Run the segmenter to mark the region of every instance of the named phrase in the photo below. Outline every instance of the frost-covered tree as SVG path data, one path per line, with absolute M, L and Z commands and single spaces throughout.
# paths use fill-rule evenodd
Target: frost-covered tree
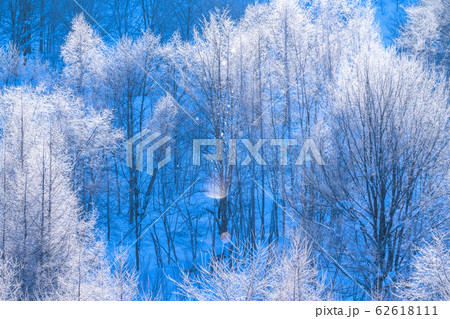
M 189 97 L 190 106 L 189 111 L 196 116 L 201 116 L 202 123 L 198 124 L 204 138 L 228 139 L 236 137 L 238 117 L 237 113 L 240 91 L 238 85 L 236 73 L 238 69 L 238 51 L 236 51 L 235 42 L 236 29 L 234 23 L 225 12 L 216 12 L 210 16 L 209 20 L 205 20 L 201 30 L 194 31 L 193 42 L 179 47 L 179 53 L 181 57 L 182 81 L 183 89 Z M 218 188 L 216 199 L 218 203 L 214 212 L 218 235 L 228 232 L 231 212 L 229 210 L 228 197 L 222 194 L 228 194 L 232 181 L 233 166 L 227 166 L 223 160 L 219 159 L 211 164 L 207 173 L 208 177 Z M 219 148 L 215 150 L 220 154 Z
M 296 236 L 285 251 L 279 252 L 274 246 L 259 246 L 255 249 L 245 248 L 235 251 L 234 255 L 228 259 L 219 260 L 212 258 L 209 267 L 200 267 L 195 270 L 194 274 L 184 273 L 181 281 L 177 284 L 182 294 L 190 299 L 207 301 L 212 300 L 220 301 L 283 300 L 297 301 L 318 300 L 325 298 L 324 282 L 319 276 L 311 255 L 311 251 L 307 244 Z
M 84 130 L 90 121 L 107 121 L 109 117 L 99 118 L 82 110 L 83 106 L 77 98 L 61 89 L 49 94 L 42 89 L 23 87 L 6 90 L 0 98 L 1 111 L 0 116 L 1 137 L 0 144 L 1 153 L 0 208 L 1 213 L 0 242 L 2 257 L 15 262 L 18 267 L 7 271 L 17 272 L 13 279 L 18 281 L 20 290 L 14 295 L 20 299 L 62 299 L 79 300 L 102 299 L 120 299 L 119 286 L 124 284 L 117 281 L 109 263 L 105 245 L 94 230 L 95 217 L 83 213 L 72 182 L 74 168 L 79 152 L 73 152 L 74 142 L 81 142 L 83 134 L 90 134 Z M 103 143 L 97 139 L 109 124 L 99 122 L 97 126 L 99 135 L 90 135 L 90 143 Z
M 53 83 L 53 76 L 48 63 L 42 61 L 37 57 L 33 57 L 29 56 L 25 58 L 19 48 L 15 43 L 11 42 L 6 46 L 0 48 L 0 85 L 5 86 L 15 86 L 23 84 L 39 84 L 47 86 L 51 86 Z
M 135 39 L 125 36 L 120 39 L 116 46 L 109 51 L 106 72 L 105 88 L 108 103 L 117 115 L 115 122 L 116 126 L 123 131 L 127 140 L 131 139 L 145 129 L 151 120 L 154 105 L 162 93 L 162 87 L 160 83 L 160 39 L 148 30 Z M 136 268 L 139 269 L 140 260 L 139 256 L 140 250 L 142 222 L 147 215 L 145 202 L 148 202 L 153 190 L 154 179 L 157 175 L 150 176 L 138 169 L 136 154 L 134 151 L 127 169 L 117 170 L 117 165 L 115 173 L 125 184 L 126 193 L 118 193 L 118 202 L 124 205 L 118 209 L 128 210 L 128 222 L 133 225 L 133 230 L 129 232 L 135 234 L 135 254 Z M 122 156 L 115 156 L 117 161 L 124 160 L 124 165 L 129 160 Z
M 434 300 L 450 300 L 450 249 L 447 238 L 440 236 L 434 236 L 433 241 L 423 248 L 419 250 L 412 263 L 413 270 L 409 277 L 402 281 L 397 286 L 398 290 L 397 294 L 403 299 L 408 300 L 423 300 L 427 301 Z
M 409 262 L 412 256 L 412 248 L 428 235 L 431 228 L 444 226 L 448 211 L 447 202 L 448 190 L 446 182 L 449 166 L 448 123 L 448 94 L 445 83 L 440 77 L 430 73 L 418 62 L 397 56 L 375 45 L 370 45 L 349 63 L 343 67 L 335 88 L 329 108 L 329 138 L 331 142 L 323 170 L 323 178 L 317 184 L 330 206 L 333 222 L 340 225 L 340 234 L 337 238 L 342 241 L 348 261 L 343 264 L 355 273 L 360 283 L 374 295 L 384 294 L 389 286 Z
M 64 63 L 64 67 L 62 71 L 66 84 L 80 94 L 86 94 L 90 92 L 96 92 L 101 84 L 104 76 L 105 68 L 105 46 L 100 36 L 87 22 L 83 15 L 81 14 L 75 17 L 73 21 L 71 30 L 67 36 L 65 42 L 61 48 L 61 55 Z
M 119 137 L 118 131 L 112 130 L 110 125 L 107 129 L 102 123 L 108 123 L 112 125 L 112 110 L 107 110 L 108 98 L 105 81 L 107 72 L 106 65 L 107 61 L 106 48 L 101 38 L 86 21 L 83 15 L 79 15 L 72 20 L 72 27 L 61 50 L 64 66 L 62 72 L 62 85 L 73 89 L 84 102 L 86 110 L 93 115 L 91 121 L 78 122 L 80 136 L 72 136 L 74 161 L 73 178 L 74 186 L 77 190 L 85 211 L 91 212 L 94 206 L 100 209 L 99 219 L 107 224 L 107 239 L 111 237 L 112 186 L 114 161 L 112 161 L 117 151 Z
M 10 258 L 6 256 L 0 251 L 0 301 L 13 300 L 17 300 L 19 297 L 20 285 L 17 277 L 20 271 L 20 266 L 16 263 Z
M 411 53 L 419 56 L 423 58 L 428 62 L 440 64 L 444 69 L 446 73 L 450 72 L 450 51 L 449 47 L 450 39 L 450 0 L 421 0 L 418 5 L 406 9 L 408 17 L 408 20 L 401 35 L 398 40 L 398 44 L 404 49 Z
M 14 43 L 10 42 L 8 46 L 6 46 L 0 50 L 0 83 L 7 86 L 17 84 L 20 76 L 22 72 L 24 65 L 24 59 L 18 47 Z

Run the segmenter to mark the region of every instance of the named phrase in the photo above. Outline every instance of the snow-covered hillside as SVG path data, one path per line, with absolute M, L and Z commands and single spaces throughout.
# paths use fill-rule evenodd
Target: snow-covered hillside
M 449 87 L 450 53 L 449 49 L 450 0 L 386 0 L 370 1 L 326 0 L 218 1 L 187 0 L 49 1 L 0 1 L 0 270 L 0 299 L 9 300 L 345 300 L 448 299 L 449 249 Z

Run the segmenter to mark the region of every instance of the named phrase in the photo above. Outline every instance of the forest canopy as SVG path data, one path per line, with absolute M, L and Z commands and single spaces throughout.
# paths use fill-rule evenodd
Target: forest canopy
M 399 7 L 392 2 L 382 8 L 368 1 L 327 0 L 301 1 L 293 0 L 251 1 L 93 1 L 1 0 L 0 6 L 0 300 L 450 300 L 449 203 L 449 52 L 450 0 L 422 0 Z M 380 18 L 380 9 L 395 16 Z

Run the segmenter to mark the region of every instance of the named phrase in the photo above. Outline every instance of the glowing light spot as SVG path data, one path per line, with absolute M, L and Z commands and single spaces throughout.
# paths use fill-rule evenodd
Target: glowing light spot
M 216 179 L 211 179 L 211 180 L 208 185 L 207 191 L 206 192 L 206 196 L 212 198 L 217 199 L 221 199 L 227 197 L 228 195 L 224 185 L 223 184 L 221 185 L 220 181 Z

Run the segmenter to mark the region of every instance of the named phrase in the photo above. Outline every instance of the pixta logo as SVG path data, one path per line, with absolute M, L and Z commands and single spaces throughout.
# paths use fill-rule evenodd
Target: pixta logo
M 192 139 L 192 164 L 196 166 L 201 165 L 202 148 L 215 147 L 215 153 L 208 152 L 204 152 L 204 159 L 213 162 L 220 162 L 224 161 L 224 144 L 227 144 L 227 165 L 231 166 L 238 165 L 246 166 L 252 162 L 252 157 L 257 165 L 263 166 L 268 165 L 260 152 L 264 145 L 268 144 L 272 147 L 277 147 L 279 156 L 279 165 L 284 166 L 289 165 L 288 160 L 289 147 L 293 147 L 298 145 L 297 139 L 259 139 L 254 144 L 248 139 L 230 139 L 226 140 L 222 139 Z M 154 171 L 155 163 L 155 151 L 173 139 L 169 136 L 165 136 L 161 138 L 161 134 L 157 132 L 152 134 L 148 129 L 144 130 L 127 141 L 127 166 L 142 172 L 144 171 L 144 158 L 146 155 L 146 170 L 147 174 L 152 175 Z M 294 165 L 302 165 L 307 162 L 315 161 L 319 165 L 324 165 L 324 161 L 315 142 L 311 139 L 306 139 L 296 158 Z M 169 144 L 165 149 L 165 156 L 155 165 L 160 169 L 171 161 L 171 147 Z M 238 163 L 238 143 L 241 143 L 245 148 L 245 153 L 246 157 Z
M 145 129 L 128 140 L 127 141 L 127 150 L 126 154 L 127 166 L 131 168 L 136 168 L 136 170 L 143 172 L 144 151 L 147 159 L 146 166 L 146 173 L 153 176 L 154 166 L 154 155 L 156 150 L 161 147 L 172 139 L 170 136 L 165 136 L 154 143 L 152 143 L 162 135 L 157 132 L 150 134 L 151 132 L 147 129 Z M 158 170 L 170 162 L 171 158 L 171 148 L 169 145 L 165 150 L 165 157 L 157 163 Z M 135 166 L 133 156 L 135 154 Z M 135 153 L 133 152 L 134 147 L 135 149 Z
M 260 151 L 264 144 L 268 143 L 273 147 L 278 147 L 279 153 L 279 165 L 284 166 L 289 165 L 288 160 L 288 147 L 297 146 L 299 142 L 295 139 L 259 139 L 254 145 L 250 140 L 246 139 L 236 140 L 238 139 L 229 139 L 226 144 L 228 145 L 228 165 L 231 166 L 238 165 L 237 146 L 240 141 L 245 147 L 248 154 L 240 164 L 240 165 L 245 166 L 250 164 L 253 158 L 257 165 L 263 166 L 268 165 L 266 161 L 260 153 Z M 201 147 L 215 146 L 216 154 L 207 154 L 203 157 L 209 161 L 224 161 L 224 139 L 193 139 L 193 165 L 200 165 L 201 161 Z M 295 162 L 295 165 L 302 165 L 306 162 L 311 162 L 311 155 L 318 165 L 324 165 L 324 161 L 315 142 L 311 139 L 306 139 Z

